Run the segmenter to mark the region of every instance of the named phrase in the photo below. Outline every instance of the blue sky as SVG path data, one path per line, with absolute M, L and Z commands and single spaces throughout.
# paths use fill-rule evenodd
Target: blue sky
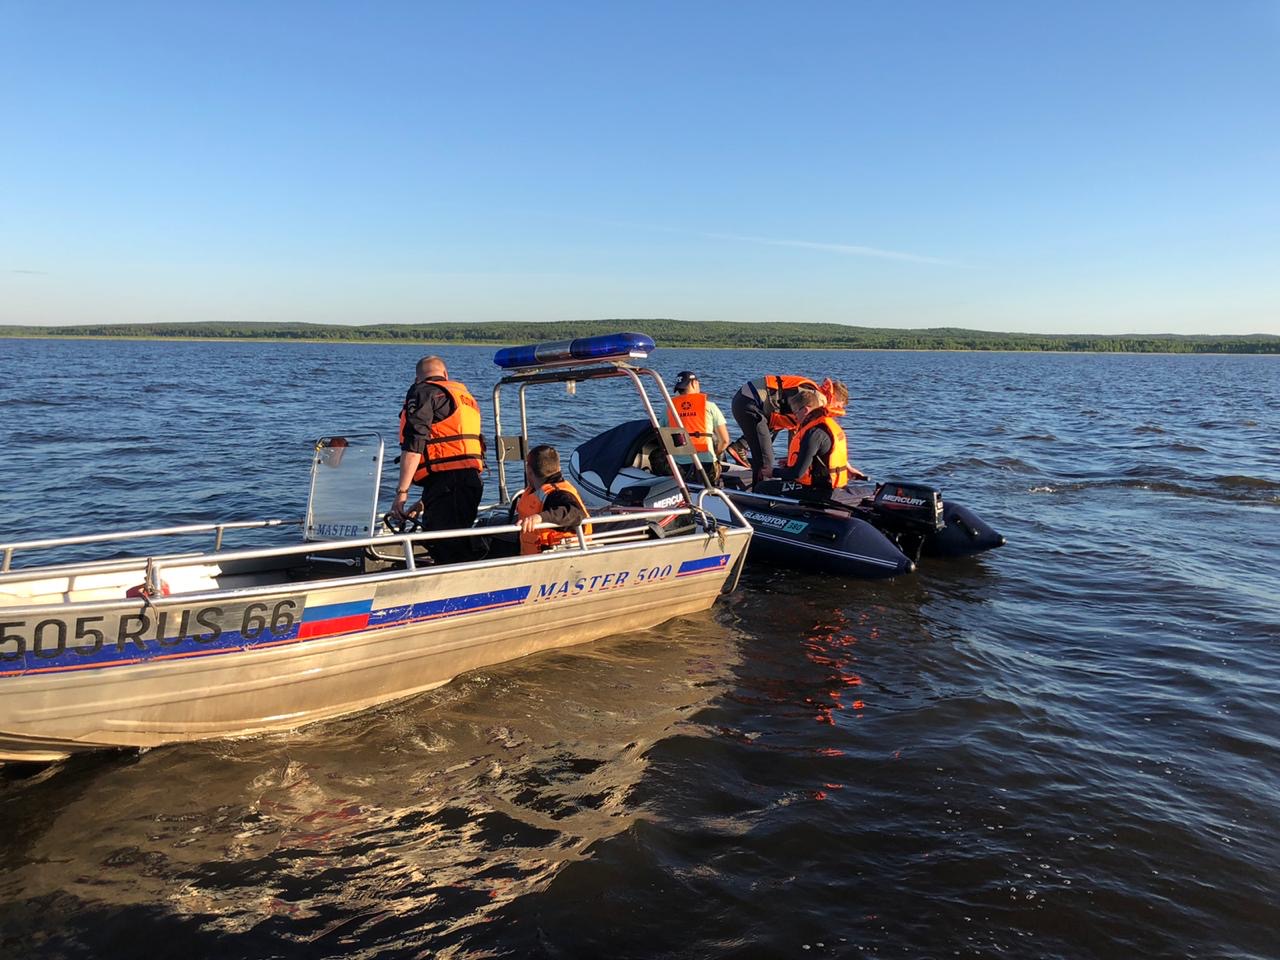
M 782 320 L 1044 332 L 1280 333 L 1280 2 L 924 3 L 73 3 L 0 1 L 0 323 L 227 320 L 353 323 L 666 317 L 694 320 Z

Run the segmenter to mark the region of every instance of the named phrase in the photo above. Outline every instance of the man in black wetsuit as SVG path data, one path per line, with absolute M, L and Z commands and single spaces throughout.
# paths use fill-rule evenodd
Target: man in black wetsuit
M 473 525 L 483 492 L 481 473 L 485 463 L 479 406 L 464 384 L 449 380 L 444 360 L 433 355 L 418 361 L 415 380 L 407 392 L 400 416 L 400 473 L 392 514 L 398 518 L 423 513 L 422 530 L 468 529 Z M 459 562 L 475 558 L 470 538 L 430 541 L 429 552 L 440 563 Z M 421 485 L 421 502 L 407 508 L 408 497 L 412 483 Z

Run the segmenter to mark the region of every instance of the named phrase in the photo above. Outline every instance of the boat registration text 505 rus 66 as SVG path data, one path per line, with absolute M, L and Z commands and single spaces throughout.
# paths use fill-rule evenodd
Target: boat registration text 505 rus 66
M 723 493 L 683 487 L 664 507 L 597 514 L 531 556 L 477 550 L 475 561 L 432 565 L 430 547 L 441 539 L 486 542 L 522 531 L 504 518 L 511 498 L 504 473 L 530 449 L 524 402 L 526 389 L 549 383 L 620 381 L 637 389 L 650 425 L 659 423 L 641 379 L 662 382 L 653 370 L 636 365 L 654 346 L 643 334 L 499 350 L 501 379 L 494 392 L 495 445 L 502 500 L 485 509 L 498 524 L 429 532 L 392 529 L 377 516 L 383 485 L 383 441 L 377 434 L 341 433 L 320 438 L 312 450 L 310 495 L 305 519 L 200 524 L 0 544 L 0 761 L 49 761 L 94 748 L 139 747 L 292 728 L 430 689 L 465 671 L 656 624 L 706 607 L 735 587 L 753 528 Z M 248 527 L 293 531 L 282 545 L 225 550 L 223 536 Z M 520 431 L 503 433 L 498 404 L 504 386 L 520 391 Z M 103 548 L 102 555 L 67 559 L 67 552 Z M 121 543 L 141 543 L 145 550 L 121 556 Z
M 924 557 L 951 558 L 975 555 L 1003 545 L 1006 539 L 966 507 L 944 498 L 935 488 L 913 482 L 854 482 L 826 497 L 814 498 L 799 484 L 770 478 L 752 487 L 750 469 L 725 459 L 721 465 L 724 494 L 755 527 L 750 558 L 782 565 L 865 579 L 889 578 L 912 572 Z M 632 420 L 605 431 L 580 445 L 571 456 L 571 471 L 581 486 L 596 496 L 638 504 L 657 503 L 673 489 L 673 480 L 657 469 L 660 434 L 646 421 Z

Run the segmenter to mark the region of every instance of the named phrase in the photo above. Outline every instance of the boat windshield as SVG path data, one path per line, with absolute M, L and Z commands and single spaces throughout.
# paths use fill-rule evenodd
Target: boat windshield
M 324 437 L 316 442 L 313 456 L 311 489 L 305 525 L 305 539 L 310 540 L 326 540 L 370 537 L 374 535 L 377 502 L 384 450 L 382 438 L 376 434 Z

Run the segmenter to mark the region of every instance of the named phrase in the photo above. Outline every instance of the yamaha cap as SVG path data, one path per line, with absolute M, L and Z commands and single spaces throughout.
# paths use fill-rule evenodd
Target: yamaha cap
M 698 382 L 698 377 L 695 372 L 686 370 L 678 373 L 672 388 L 678 392 L 688 387 L 691 383 Z

